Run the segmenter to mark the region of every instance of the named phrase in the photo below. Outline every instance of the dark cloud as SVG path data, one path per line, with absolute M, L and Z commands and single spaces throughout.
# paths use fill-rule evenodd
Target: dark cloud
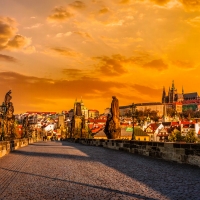
M 104 14 L 110 12 L 108 8 L 104 7 L 106 8 L 103 8 L 99 10 L 99 14 Z
M 127 73 L 127 72 L 124 65 L 127 63 L 134 63 L 135 59 L 133 58 L 127 58 L 119 54 L 109 57 L 107 56 L 95 57 L 94 59 L 100 60 L 100 64 L 99 62 L 97 71 L 98 70 L 103 74 L 109 76 L 118 76 Z
M 200 0 L 179 0 L 184 6 L 187 10 L 192 11 L 200 10 Z
M 59 7 L 55 7 L 54 10 L 53 10 L 51 15 L 49 15 L 47 19 L 48 19 L 48 21 L 56 22 L 60 22 L 65 21 L 72 17 L 74 15 L 71 13 L 65 8 L 61 6 Z
M 173 64 L 177 66 L 178 67 L 188 69 L 193 69 L 195 67 L 194 63 L 190 61 L 186 61 L 176 60 L 177 61 L 173 61 Z
M 13 62 L 18 62 L 16 61 L 18 60 L 13 57 L 1 54 L 0 55 L 0 61 Z
M 126 4 L 130 2 L 130 0 L 120 0 L 120 2 L 118 3 L 125 4 Z
M 79 79 L 73 80 L 55 80 L 51 79 L 39 78 L 31 76 L 27 76 L 12 72 L 0 72 L 0 87 L 3 88 L 0 92 L 0 96 L 2 96 L 2 102 L 6 92 L 11 89 L 13 93 L 12 95 L 16 113 L 22 106 L 26 106 L 24 111 L 31 110 L 35 109 L 45 102 L 49 100 L 48 104 L 52 104 L 58 102 L 58 99 L 72 99 L 80 96 L 84 96 L 84 99 L 91 99 L 102 98 L 102 95 L 106 94 L 110 97 L 113 95 L 112 88 L 125 88 L 124 84 L 111 81 L 103 81 L 97 78 L 83 77 Z M 73 107 L 73 101 L 69 104 Z M 46 108 L 49 110 L 49 107 Z
M 154 89 L 150 87 L 137 84 L 135 84 L 134 83 L 133 88 L 139 92 L 144 95 L 147 95 L 152 97 L 153 96 L 160 97 L 162 93 L 162 89 L 161 88 L 159 89 Z
M 78 31 L 74 31 L 73 34 L 76 34 L 84 38 L 87 38 L 92 39 L 92 37 L 90 36 L 91 35 L 86 32 Z
M 12 18 L 6 17 L 0 17 L 0 49 L 6 48 L 4 47 L 6 46 L 9 39 L 14 36 L 17 30 L 15 26 L 16 25 L 15 22 Z
M 159 5 L 164 5 L 168 3 L 168 2 L 172 0 L 150 0 L 150 1 L 155 3 Z
M 15 35 L 15 37 L 8 41 L 8 42 L 6 46 L 7 49 L 21 49 L 25 47 L 26 47 L 31 44 L 31 39 L 29 38 L 27 38 L 21 35 Z
M 164 70 L 168 68 L 168 65 L 164 63 L 162 59 L 157 59 L 159 60 L 153 60 L 143 65 L 144 68 L 148 68 L 160 70 Z
M 7 17 L 0 17 L 0 50 L 4 49 L 13 50 L 22 49 L 26 47 L 31 44 L 31 39 L 15 33 L 17 33 L 17 31 L 16 24 L 17 26 L 17 24 L 14 19 Z
M 63 56 L 72 57 L 78 56 L 78 53 L 68 48 L 57 47 L 53 47 L 49 49 L 56 53 Z
M 75 1 L 69 5 L 76 9 L 82 9 L 86 7 L 86 5 L 81 1 Z
M 79 78 L 80 77 L 84 76 L 84 74 L 85 74 L 83 70 L 77 69 L 63 69 L 62 72 L 68 76 L 66 77 L 69 77 L 75 79 Z

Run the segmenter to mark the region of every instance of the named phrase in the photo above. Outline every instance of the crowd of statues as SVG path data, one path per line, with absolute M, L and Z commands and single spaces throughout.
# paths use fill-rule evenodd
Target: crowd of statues
M 10 140 L 15 139 L 15 124 L 14 107 L 12 102 L 11 101 L 12 98 L 11 94 L 11 90 L 9 90 L 6 94 L 0 111 L 0 140 Z M 108 114 L 106 123 L 104 131 L 108 139 L 117 139 L 121 137 L 121 132 L 119 114 L 119 104 L 118 99 L 114 96 L 112 97 L 111 108 L 111 112 L 112 113 Z M 77 138 L 84 138 L 88 137 L 88 134 L 89 130 L 86 123 L 84 114 L 82 116 L 81 103 L 76 101 L 74 109 L 74 114 L 71 123 L 70 133 L 70 137 Z M 28 116 L 25 116 L 22 121 L 22 133 L 21 137 L 27 137 L 25 138 L 31 137 L 30 134 L 31 133 L 29 121 Z

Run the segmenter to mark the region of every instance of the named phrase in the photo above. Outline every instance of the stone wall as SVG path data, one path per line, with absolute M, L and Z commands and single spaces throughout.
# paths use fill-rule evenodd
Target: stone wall
M 27 146 L 28 144 L 36 142 L 34 139 L 30 138 L 31 139 L 25 138 L 23 139 L 18 139 L 11 141 L 0 141 L 0 157 L 1 157 L 21 147 Z
M 112 149 L 117 150 L 126 151 L 131 153 L 143 155 L 155 158 L 178 162 L 179 163 L 184 163 L 199 166 L 200 168 L 200 144 L 196 143 L 170 143 L 158 142 L 140 141 L 120 140 L 116 140 L 94 139 L 86 139 L 82 138 L 84 139 L 68 139 L 73 142 L 77 142 L 86 145 L 98 146 Z

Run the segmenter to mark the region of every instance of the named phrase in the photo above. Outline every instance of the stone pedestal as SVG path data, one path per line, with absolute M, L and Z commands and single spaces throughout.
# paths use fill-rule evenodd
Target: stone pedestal
M 82 117 L 80 116 L 74 116 L 72 120 L 72 127 L 71 134 L 73 135 L 70 135 L 74 138 L 80 138 L 81 136 L 82 121 Z
M 111 117 L 111 119 L 108 119 L 106 123 L 105 129 L 104 131 L 108 139 L 120 139 L 121 137 L 121 133 L 120 122 L 117 120 L 114 121 Z

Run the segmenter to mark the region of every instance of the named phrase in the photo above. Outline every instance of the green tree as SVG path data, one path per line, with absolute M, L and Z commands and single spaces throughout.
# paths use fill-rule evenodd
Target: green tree
M 177 142 L 175 141 L 179 142 L 177 141 L 182 141 L 182 139 L 181 132 L 179 130 L 175 129 L 171 132 L 171 133 L 168 139 L 168 140 L 172 142 Z
M 188 132 L 185 137 L 185 141 L 189 143 L 195 143 L 197 141 L 197 137 L 196 136 L 195 131 L 192 130 Z
M 175 115 L 175 110 L 172 108 L 167 108 L 167 115 L 171 117 L 174 117 Z

